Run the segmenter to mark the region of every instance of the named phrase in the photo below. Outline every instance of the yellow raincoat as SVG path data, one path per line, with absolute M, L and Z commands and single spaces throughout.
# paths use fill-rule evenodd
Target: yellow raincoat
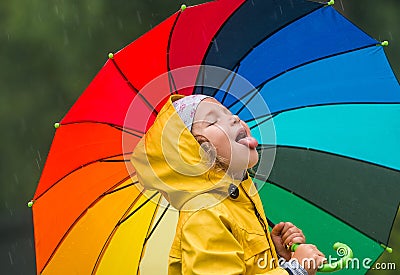
M 260 199 L 252 180 L 248 177 L 243 181 L 233 180 L 223 172 L 210 169 L 205 152 L 186 127 L 173 107 L 172 102 L 182 97 L 181 95 L 173 95 L 162 109 L 153 125 L 136 147 L 132 157 L 132 161 L 137 173 L 140 183 L 147 189 L 160 191 L 171 204 L 180 211 L 175 237 L 169 256 L 169 274 L 272 274 L 289 274 L 277 265 L 278 259 L 268 230 L 266 219 Z

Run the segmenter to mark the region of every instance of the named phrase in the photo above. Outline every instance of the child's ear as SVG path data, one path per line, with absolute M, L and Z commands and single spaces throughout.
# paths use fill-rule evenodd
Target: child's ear
M 212 143 L 208 142 L 204 142 L 199 146 L 206 152 L 210 162 L 213 163 L 215 163 L 217 155 L 217 152 L 215 147 Z

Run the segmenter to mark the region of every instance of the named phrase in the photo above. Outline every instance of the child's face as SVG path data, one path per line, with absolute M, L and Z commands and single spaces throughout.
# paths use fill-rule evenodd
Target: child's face
M 208 139 L 208 141 L 212 143 L 216 149 L 218 156 L 227 161 L 228 168 L 228 172 L 234 175 L 238 175 L 246 169 L 254 166 L 258 160 L 258 154 L 256 150 L 257 142 L 253 137 L 251 137 L 249 128 L 246 123 L 240 120 L 238 116 L 234 115 L 223 105 L 213 98 L 205 98 L 198 106 L 194 117 L 194 121 L 192 127 L 192 132 L 194 136 L 201 135 Z

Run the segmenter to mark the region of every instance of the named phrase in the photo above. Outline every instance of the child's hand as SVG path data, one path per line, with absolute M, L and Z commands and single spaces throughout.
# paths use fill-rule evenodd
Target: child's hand
M 315 245 L 307 244 L 303 244 L 299 246 L 298 246 L 296 250 L 293 254 L 293 259 L 296 259 L 303 268 L 307 271 L 309 275 L 313 275 L 316 274 L 318 267 L 326 261 L 326 259 L 323 253 L 319 251 Z
M 291 223 L 289 222 L 280 222 L 279 224 L 275 225 L 271 232 L 271 237 L 276 249 L 277 253 L 282 257 L 286 259 L 287 261 L 291 259 L 292 255 L 290 249 L 287 248 L 296 243 L 300 244 L 304 244 L 306 240 L 304 235 L 301 230 Z

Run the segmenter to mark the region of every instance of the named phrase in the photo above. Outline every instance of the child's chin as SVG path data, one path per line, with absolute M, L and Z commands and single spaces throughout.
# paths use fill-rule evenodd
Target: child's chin
M 249 163 L 247 168 L 250 169 L 248 168 L 253 168 L 257 163 L 259 161 L 251 162 L 253 161 L 249 162 Z
M 258 163 L 259 157 L 257 151 L 253 152 L 251 152 L 249 161 L 248 168 L 252 168 L 253 167 Z

